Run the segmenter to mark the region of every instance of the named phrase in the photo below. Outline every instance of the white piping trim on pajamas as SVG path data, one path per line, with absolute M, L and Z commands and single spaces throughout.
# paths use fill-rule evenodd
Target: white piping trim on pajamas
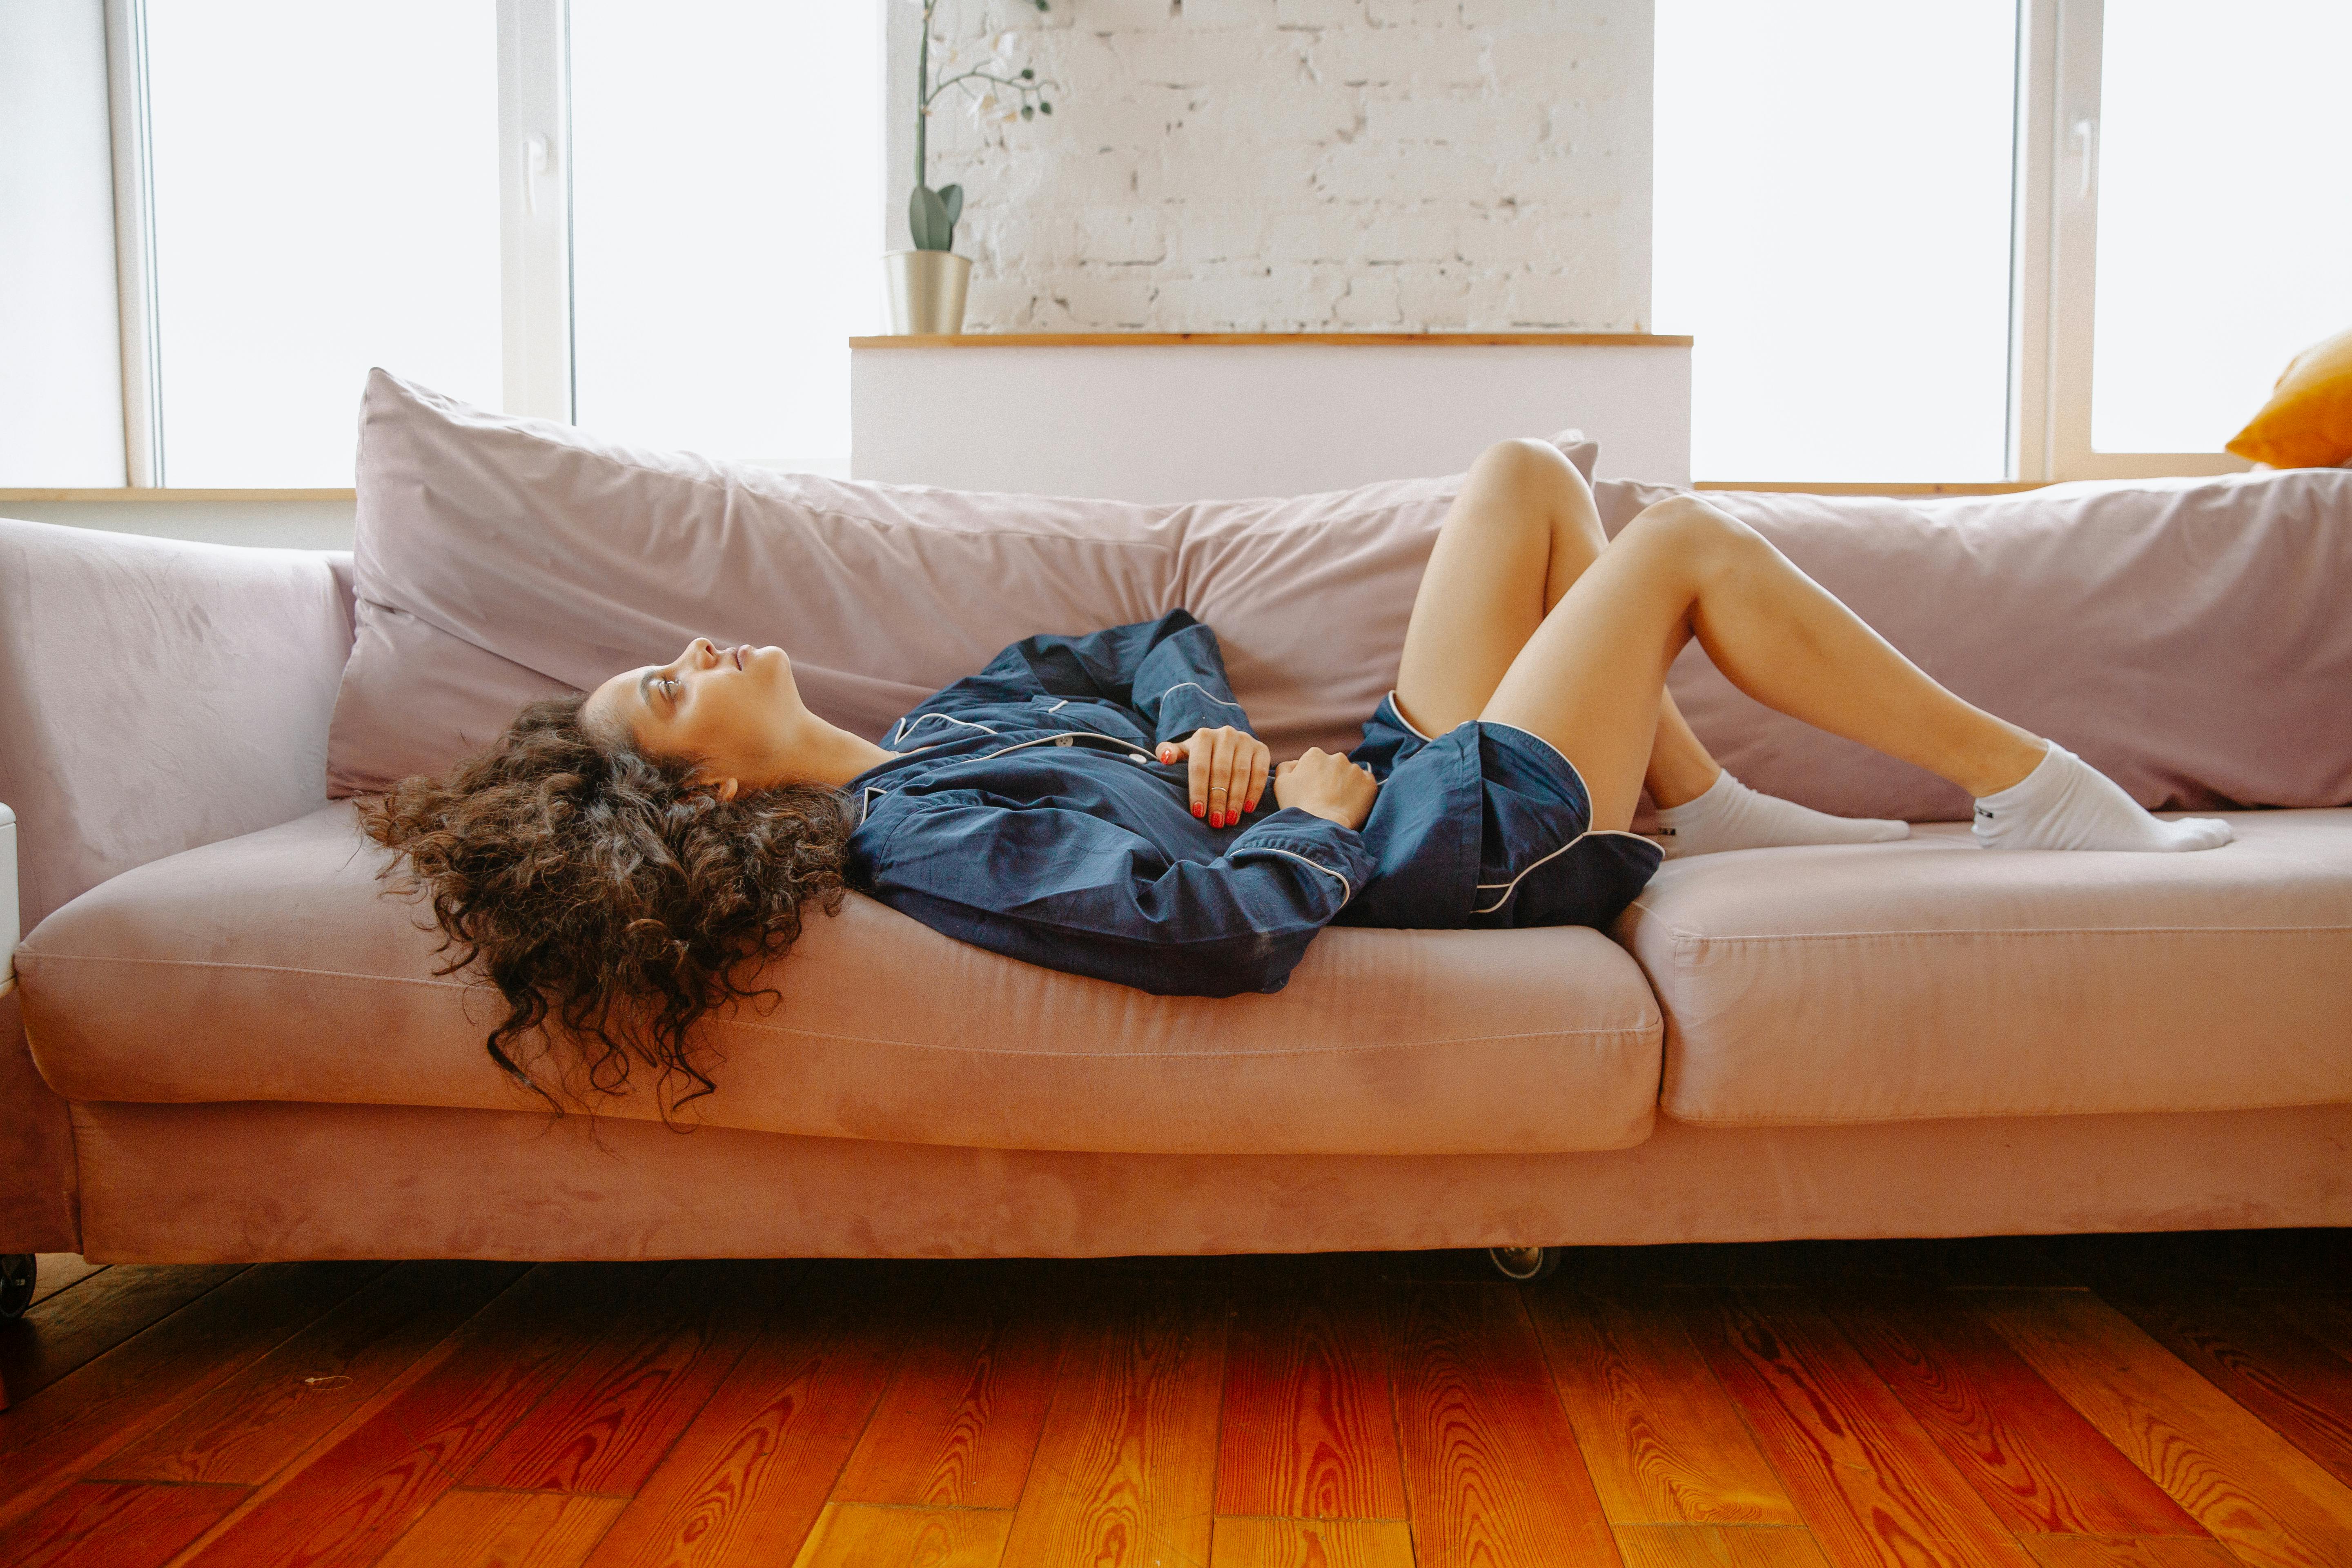
M 992 728 L 959 719 L 948 714 L 936 712 L 919 715 L 910 720 L 901 720 L 894 739 L 904 739 L 910 731 L 922 722 L 932 720 L 943 720 L 950 723 L 974 729 L 992 735 L 999 732 Z
M 1325 867 L 1308 858 L 1292 851 L 1270 846 L 1250 846 L 1234 852 L 1234 857 L 1254 854 L 1270 854 L 1282 855 L 1300 861 L 1341 881 L 1343 888 L 1347 889 L 1347 897 L 1351 900 L 1353 891 L 1352 883 L 1342 874 Z
M 1505 884 L 1476 884 L 1476 890 L 1488 890 L 1498 887 L 1505 889 L 1496 900 L 1486 905 L 1474 908 L 1474 913 L 1493 912 L 1508 900 L 1518 881 L 1547 862 L 1571 848 L 1585 837 L 1615 836 L 1634 838 L 1645 843 L 1654 842 L 1643 836 L 1621 830 L 1586 830 L 1531 864 Z
M 1246 714 L 1246 710 L 1236 702 L 1218 698 L 1197 682 L 1186 681 L 1169 687 L 1161 693 L 1163 702 L 1167 696 L 1188 687 L 1200 691 L 1210 700 L 1219 705 L 1233 708 Z
M 878 794 L 888 794 L 887 790 L 878 785 L 868 785 L 864 792 L 860 800 L 860 826 L 870 816 L 870 808 L 872 798 Z
M 1049 712 L 1056 712 L 1071 700 L 1065 699 L 1054 703 L 1044 710 Z
M 1068 737 L 1084 736 L 1127 747 L 1130 754 L 1150 760 L 1152 754 L 1149 750 L 1097 731 L 1080 730 L 1045 736 L 1013 745 L 973 760 L 983 761 L 1006 754 L 1011 752 L 1047 743 Z
M 1387 700 L 1401 723 L 1415 736 L 1427 742 L 1435 740 L 1423 731 L 1403 715 L 1401 706 L 1396 700 L 1396 691 L 1391 688 L 1387 695 Z

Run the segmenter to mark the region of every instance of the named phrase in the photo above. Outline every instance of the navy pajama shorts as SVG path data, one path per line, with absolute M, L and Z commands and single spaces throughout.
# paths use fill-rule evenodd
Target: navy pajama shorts
M 1551 744 L 1529 731 L 1491 721 L 1467 721 L 1441 736 L 1426 737 L 1403 721 L 1391 691 L 1374 711 L 1349 759 L 1370 768 L 1382 787 L 1361 834 L 1377 864 L 1374 877 L 1338 916 L 1336 923 L 1365 926 L 1455 929 L 1580 924 L 1606 929 L 1642 889 L 1662 863 L 1663 850 L 1649 838 L 1625 832 L 1591 830 L 1590 794 L 1572 763 Z

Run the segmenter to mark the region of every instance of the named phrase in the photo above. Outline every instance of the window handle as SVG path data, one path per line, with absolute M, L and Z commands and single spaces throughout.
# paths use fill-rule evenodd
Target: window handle
M 2095 162 L 2096 121 L 2089 116 L 2075 121 L 2072 128 L 2072 136 L 2080 163 L 2079 195 L 2086 199 L 2091 195 Z
M 536 195 L 538 177 L 546 174 L 550 163 L 549 142 L 544 136 L 533 135 L 525 142 L 525 185 L 527 216 L 536 216 Z

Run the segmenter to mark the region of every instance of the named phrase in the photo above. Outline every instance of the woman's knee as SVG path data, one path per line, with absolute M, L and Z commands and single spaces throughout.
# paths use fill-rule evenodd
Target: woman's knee
M 1582 475 L 1558 447 L 1540 438 L 1522 437 L 1499 440 L 1482 451 L 1470 470 L 1473 480 L 1541 492 L 1566 490 L 1580 494 L 1590 494 Z
M 1770 546 L 1757 531 L 1723 510 L 1694 495 L 1684 494 L 1653 504 L 1636 515 L 1619 534 L 1617 543 L 1645 551 L 1656 551 L 1690 563 L 1739 557 Z

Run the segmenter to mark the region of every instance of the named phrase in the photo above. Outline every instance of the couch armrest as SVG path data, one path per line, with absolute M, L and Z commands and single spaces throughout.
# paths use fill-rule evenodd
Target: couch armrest
M 0 803 L 0 1254 L 79 1250 L 80 1243 L 73 1148 L 68 1106 L 39 1077 L 26 1043 L 13 967 L 13 954 L 22 932 L 18 924 L 16 823 L 11 808 Z
M 0 803 L 0 997 L 14 992 L 16 983 L 12 957 L 22 934 L 19 911 L 16 817 L 5 803 Z
M 22 927 L 29 929 L 58 906 L 121 871 L 181 850 L 288 821 L 323 805 L 325 742 L 340 676 L 352 640 L 346 554 L 194 543 L 0 519 L 0 794 L 20 820 L 18 878 Z

